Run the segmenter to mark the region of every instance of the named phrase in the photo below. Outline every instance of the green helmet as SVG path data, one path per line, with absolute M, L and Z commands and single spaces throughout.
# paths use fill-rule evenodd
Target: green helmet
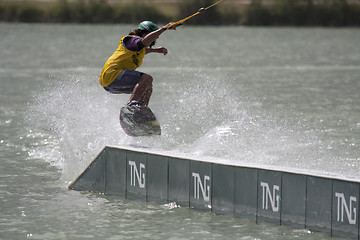
M 151 32 L 155 31 L 159 29 L 157 25 L 154 23 L 150 21 L 145 21 L 141 22 L 138 26 L 138 29 L 145 31 Z

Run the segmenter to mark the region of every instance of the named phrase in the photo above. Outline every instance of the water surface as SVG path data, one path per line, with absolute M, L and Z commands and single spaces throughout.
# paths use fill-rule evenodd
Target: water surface
M 127 136 L 122 132 L 118 120 L 119 109 L 130 96 L 109 94 L 100 87 L 97 80 L 104 63 L 116 48 L 120 37 L 133 29 L 131 25 L 44 25 L 0 24 L 0 79 L 2 86 L 0 90 L 0 154 L 2 163 L 0 167 L 0 237 L 6 239 L 184 239 L 328 239 L 326 235 L 311 233 L 306 230 L 292 230 L 283 226 L 258 225 L 241 219 L 150 203 L 144 203 L 95 194 L 70 191 L 66 188 L 100 151 L 105 145 L 144 148 L 173 154 L 184 153 L 206 158 L 213 157 L 245 163 L 265 164 L 274 167 L 288 168 L 358 179 L 359 166 L 360 104 L 360 33 L 359 29 L 205 27 L 185 27 L 164 33 L 158 41 L 158 45 L 166 46 L 170 53 L 166 56 L 153 54 L 147 56 L 140 70 L 154 76 L 154 91 L 150 105 L 158 117 L 163 129 L 163 136 L 134 138 Z

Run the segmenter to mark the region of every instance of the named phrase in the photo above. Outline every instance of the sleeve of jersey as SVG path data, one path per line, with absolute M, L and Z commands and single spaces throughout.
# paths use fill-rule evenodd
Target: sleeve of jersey
M 132 37 L 128 39 L 125 43 L 127 49 L 131 51 L 139 51 L 143 49 L 144 47 L 144 45 L 142 43 L 142 38 L 138 36 L 134 37 Z

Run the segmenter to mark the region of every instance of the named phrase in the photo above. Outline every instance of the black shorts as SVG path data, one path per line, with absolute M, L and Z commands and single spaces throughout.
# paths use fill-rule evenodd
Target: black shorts
M 132 70 L 123 70 L 109 86 L 103 88 L 107 91 L 111 93 L 118 94 L 131 94 L 133 90 L 137 83 L 139 83 L 143 74 L 144 73 Z

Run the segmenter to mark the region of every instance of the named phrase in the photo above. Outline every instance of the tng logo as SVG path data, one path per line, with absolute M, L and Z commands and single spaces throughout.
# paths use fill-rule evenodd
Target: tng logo
M 204 177 L 204 181 L 202 182 L 201 178 L 199 173 L 197 173 L 193 172 L 192 175 L 194 182 L 194 197 L 195 199 L 199 199 L 200 197 L 200 191 L 201 191 L 203 198 L 204 201 L 210 201 L 210 177 L 206 175 Z
M 145 165 L 141 163 L 140 164 L 140 169 L 139 171 L 136 165 L 136 162 L 132 161 L 129 161 L 130 169 L 130 185 L 135 187 L 136 185 L 136 179 L 140 188 L 145 188 Z
M 262 192 L 262 209 L 266 209 L 267 210 L 269 206 L 269 201 L 273 212 L 277 212 L 279 211 L 280 201 L 279 190 L 280 190 L 279 186 L 275 185 L 273 187 L 271 192 L 271 190 L 268 183 L 264 182 L 261 182 Z
M 356 212 L 357 208 L 352 206 L 356 206 L 357 198 L 353 196 L 350 196 L 349 202 L 349 206 L 347 203 L 345 197 L 346 196 L 342 193 L 335 192 L 335 196 L 337 199 L 337 221 L 340 222 L 344 222 L 344 214 L 345 212 L 349 223 L 350 224 L 356 224 L 356 216 L 357 218 Z

